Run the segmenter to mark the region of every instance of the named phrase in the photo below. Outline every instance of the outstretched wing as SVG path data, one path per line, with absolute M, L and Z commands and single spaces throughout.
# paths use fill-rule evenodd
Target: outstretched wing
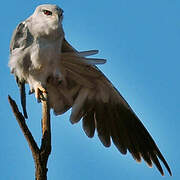
M 13 33 L 10 45 L 10 63 L 8 64 L 14 64 L 13 60 L 14 61 L 20 61 L 21 58 L 23 62 L 25 60 L 29 57 L 23 54 L 19 53 L 21 56 L 18 55 L 18 57 L 14 58 L 14 54 L 20 49 L 22 50 L 25 49 L 30 46 L 33 42 L 33 37 L 29 31 L 25 21 L 21 23 L 16 27 L 16 28 Z M 26 108 L 26 102 L 25 85 L 25 79 L 18 77 L 15 73 L 16 79 L 16 81 L 20 90 L 21 104 L 23 109 L 23 113 L 25 118 L 28 118 Z M 12 72 L 14 71 L 12 68 Z M 18 58 L 20 59 L 17 59 Z
M 83 53 L 76 51 L 65 39 L 62 48 L 61 69 L 63 66 L 66 82 L 66 90 L 63 91 L 63 85 L 59 89 L 64 98 L 64 104 L 68 109 L 72 106 L 70 121 L 73 123 L 77 123 L 82 118 L 83 128 L 86 134 L 90 138 L 94 136 L 95 129 L 97 130 L 98 136 L 104 146 L 108 148 L 111 144 L 111 140 L 122 154 L 126 154 L 128 150 L 132 155 L 135 160 L 140 161 L 142 157 L 147 163 L 151 167 L 153 162 L 162 174 L 164 174 L 158 158 L 162 161 L 170 174 L 171 176 L 171 171 L 166 161 L 154 141 L 151 136 L 125 100 L 112 84 L 96 66 L 91 63 L 92 59 L 81 56 Z M 90 55 L 98 51 L 86 51 L 85 55 Z M 68 101 L 68 97 L 72 96 L 72 99 Z

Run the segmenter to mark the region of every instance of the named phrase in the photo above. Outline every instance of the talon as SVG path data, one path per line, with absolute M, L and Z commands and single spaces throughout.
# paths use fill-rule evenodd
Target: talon
M 40 100 L 45 100 L 45 98 L 43 94 L 48 92 L 46 90 L 46 89 L 41 86 L 39 86 L 35 88 L 35 96 L 38 102 L 38 103 L 42 101 Z
M 37 88 L 43 93 L 46 93 L 46 89 L 41 86 Z

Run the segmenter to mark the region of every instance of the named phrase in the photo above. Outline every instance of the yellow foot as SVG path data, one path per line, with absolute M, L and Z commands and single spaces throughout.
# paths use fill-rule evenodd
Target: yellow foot
M 40 85 L 38 85 L 35 89 L 35 96 L 38 102 L 41 102 L 41 100 L 46 100 L 44 94 L 45 93 L 47 93 L 46 89 L 44 88 Z

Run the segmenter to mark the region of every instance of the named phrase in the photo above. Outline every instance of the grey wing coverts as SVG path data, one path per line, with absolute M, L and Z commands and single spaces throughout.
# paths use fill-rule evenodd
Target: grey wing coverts
M 158 158 L 162 161 L 170 174 L 171 176 L 171 171 L 167 163 L 151 136 L 135 114 L 128 104 L 107 78 L 104 75 L 95 65 L 104 63 L 104 60 L 95 58 L 88 58 L 86 57 L 97 53 L 97 50 L 79 52 L 70 45 L 62 35 L 61 48 L 56 51 L 54 57 L 58 58 L 55 60 L 54 58 L 48 57 L 48 61 L 51 61 L 52 65 L 56 61 L 56 66 L 55 65 L 61 76 L 61 83 L 56 83 L 56 78 L 53 74 L 50 78 L 47 78 L 47 82 L 45 85 L 49 96 L 50 106 L 56 115 L 62 114 L 71 108 L 71 112 L 70 119 L 71 123 L 78 123 L 82 118 L 83 128 L 88 137 L 93 137 L 95 130 L 97 130 L 98 136 L 104 146 L 109 147 L 112 141 L 121 153 L 126 154 L 128 150 L 136 161 L 141 161 L 142 157 L 150 167 L 154 163 L 163 176 L 164 173 Z M 9 64 L 12 73 L 16 76 L 17 82 L 20 88 L 21 96 L 21 101 L 25 117 L 27 117 L 25 95 L 25 83 L 29 83 L 27 73 L 31 76 L 31 71 L 29 69 L 31 66 L 31 48 L 34 42 L 34 37 L 31 33 L 26 24 L 26 20 L 17 26 L 13 35 L 10 47 L 10 60 Z M 51 45 L 51 41 L 47 38 L 45 42 Z M 38 74 L 41 76 L 45 74 L 43 70 Z M 62 27 L 58 30 L 63 32 Z M 43 77 L 48 77 L 49 70 L 47 75 Z M 48 8 L 52 6 L 49 4 Z

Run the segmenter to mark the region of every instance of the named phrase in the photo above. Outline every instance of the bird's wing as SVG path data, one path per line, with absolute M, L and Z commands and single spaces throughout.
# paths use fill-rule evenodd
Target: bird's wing
M 17 24 L 17 26 L 13 33 L 10 44 L 10 53 L 17 48 L 21 48 L 23 47 L 24 49 L 28 47 L 33 43 L 33 39 L 34 39 L 28 28 L 27 23 L 26 25 L 26 21 L 21 22 L 18 26 Z
M 112 84 L 98 68 L 94 65 L 87 63 L 88 59 L 80 55 L 81 53 L 76 50 L 65 40 L 62 47 L 62 52 L 61 65 L 64 69 L 65 74 L 67 82 L 67 91 L 62 92 L 65 97 L 67 92 L 71 91 L 72 101 L 67 109 L 72 106 L 70 120 L 72 123 L 76 123 L 82 118 L 83 128 L 85 132 L 88 137 L 93 137 L 96 128 L 98 136 L 102 143 L 105 147 L 109 147 L 111 144 L 111 140 L 122 154 L 126 154 L 128 150 L 132 155 L 135 160 L 140 161 L 142 157 L 147 163 L 150 167 L 154 163 L 163 176 L 163 170 L 159 162 L 158 158 L 162 161 L 170 174 L 172 173 L 167 163 L 154 141 L 151 136 L 125 100 Z M 65 106 L 67 104 L 64 102 Z M 70 96 L 69 94 L 66 96 Z
M 33 43 L 33 37 L 29 31 L 29 30 L 26 24 L 26 21 L 25 21 L 21 23 L 16 27 L 16 28 L 13 33 L 10 45 L 10 60 L 10 64 L 13 64 L 14 59 L 17 60 L 19 59 L 15 58 L 11 58 L 15 54 L 16 50 L 21 49 L 21 51 L 22 51 L 28 47 Z M 16 78 L 16 81 L 20 90 L 21 102 L 23 110 L 24 116 L 26 118 L 28 118 L 26 108 L 26 102 L 25 85 L 25 79 L 19 77 L 15 74 Z M 22 57 L 19 56 L 20 59 L 21 57 L 23 61 L 24 60 L 28 57 L 26 55 L 22 55 Z

